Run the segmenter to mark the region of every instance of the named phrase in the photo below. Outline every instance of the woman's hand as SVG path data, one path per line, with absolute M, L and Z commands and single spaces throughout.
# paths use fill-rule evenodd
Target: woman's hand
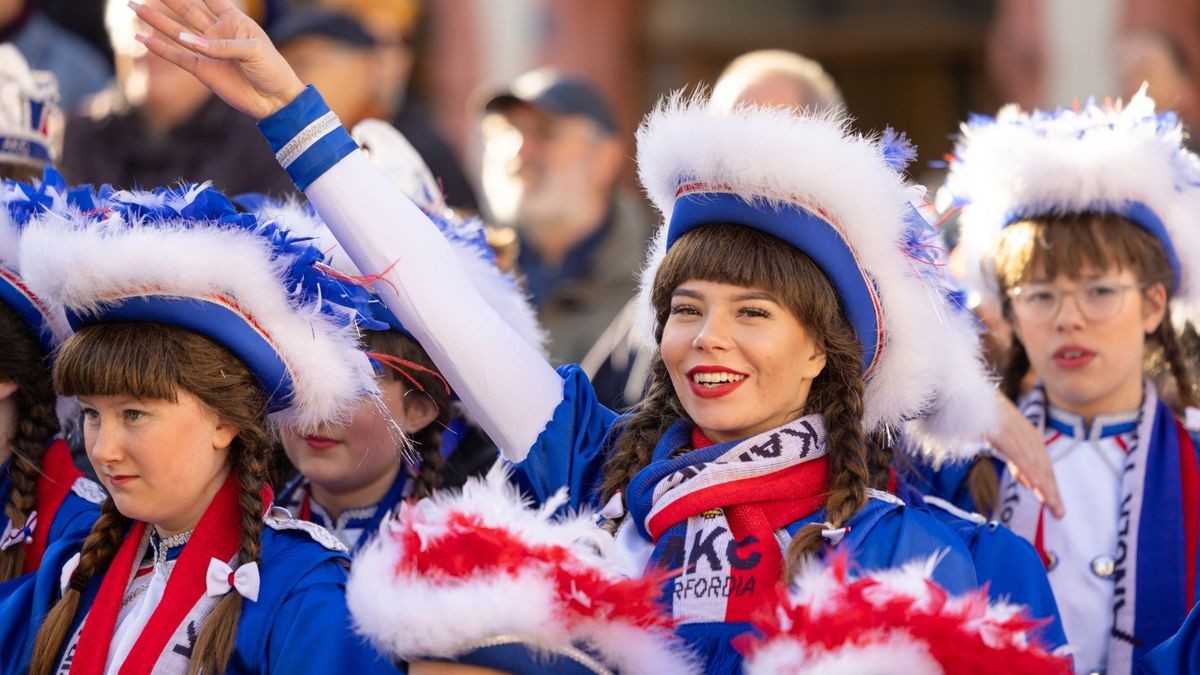
M 130 6 L 140 18 L 155 30 L 152 35 L 138 35 L 137 39 L 152 52 L 189 72 L 231 106 L 256 119 L 262 119 L 280 110 L 303 92 L 303 84 L 258 24 L 236 8 L 230 0 L 160 0 L 181 19 L 176 20 L 157 8 L 131 0 Z
M 1066 514 L 1042 435 L 1021 413 L 1014 404 L 1001 394 L 996 393 L 1000 401 L 1001 421 L 997 431 L 989 440 L 990 445 L 1007 463 L 1010 470 L 1020 483 L 1032 491 L 1051 511 L 1054 516 L 1060 519 Z

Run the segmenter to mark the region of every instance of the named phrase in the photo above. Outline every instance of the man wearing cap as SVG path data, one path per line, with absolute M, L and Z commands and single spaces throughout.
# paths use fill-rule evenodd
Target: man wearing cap
M 636 277 L 648 237 L 650 219 L 640 201 L 617 188 L 624 157 L 611 109 L 598 93 L 584 81 L 546 69 L 523 74 L 485 103 L 483 125 L 483 191 L 496 223 L 515 228 L 520 239 L 519 268 L 550 338 L 550 356 L 556 363 L 579 362 L 636 290 Z

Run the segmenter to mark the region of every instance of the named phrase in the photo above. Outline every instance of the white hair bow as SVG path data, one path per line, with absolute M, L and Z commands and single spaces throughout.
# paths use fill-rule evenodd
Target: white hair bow
M 32 511 L 28 517 L 23 527 L 15 527 L 11 521 L 9 523 L 0 539 L 0 550 L 6 550 L 9 548 L 32 540 L 33 532 L 37 524 L 37 511 Z
M 216 558 L 211 558 L 206 576 L 207 590 L 207 596 L 212 597 L 222 596 L 235 588 L 239 594 L 252 601 L 257 601 L 260 585 L 260 577 L 257 562 L 252 562 L 241 565 L 236 571 L 223 561 Z

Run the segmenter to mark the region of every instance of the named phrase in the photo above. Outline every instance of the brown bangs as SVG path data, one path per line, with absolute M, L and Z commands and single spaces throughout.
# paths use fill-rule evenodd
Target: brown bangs
M 728 224 L 717 224 L 701 227 L 689 232 L 676 241 L 664 259 L 655 277 L 651 301 L 656 313 L 659 332 L 665 322 L 672 294 L 679 285 L 691 279 L 764 289 L 771 293 L 808 328 L 823 327 L 836 317 L 826 315 L 834 313 L 844 322 L 839 301 L 830 281 L 807 255 L 783 240 L 750 227 Z
M 176 392 L 183 382 L 180 370 L 182 345 L 173 331 L 162 325 L 151 323 L 110 323 L 90 326 L 73 335 L 60 349 L 54 365 L 54 383 L 56 391 L 62 396 L 127 395 L 138 398 L 177 401 Z
M 1087 213 L 1025 220 L 1014 223 L 1003 230 L 995 259 L 997 279 L 1003 291 L 1034 280 L 1048 281 L 1062 275 L 1072 279 L 1081 279 L 1086 274 L 1115 269 L 1120 271 L 1132 270 L 1140 282 L 1170 285 L 1171 273 L 1163 247 L 1150 233 L 1126 218 L 1117 215 Z

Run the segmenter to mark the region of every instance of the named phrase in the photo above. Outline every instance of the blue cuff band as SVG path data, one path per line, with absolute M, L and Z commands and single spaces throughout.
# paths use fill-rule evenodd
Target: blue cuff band
M 258 127 L 266 138 L 277 159 L 298 187 L 302 191 L 334 165 L 358 147 L 316 90 L 310 84 L 300 96 L 276 113 L 258 122 Z

